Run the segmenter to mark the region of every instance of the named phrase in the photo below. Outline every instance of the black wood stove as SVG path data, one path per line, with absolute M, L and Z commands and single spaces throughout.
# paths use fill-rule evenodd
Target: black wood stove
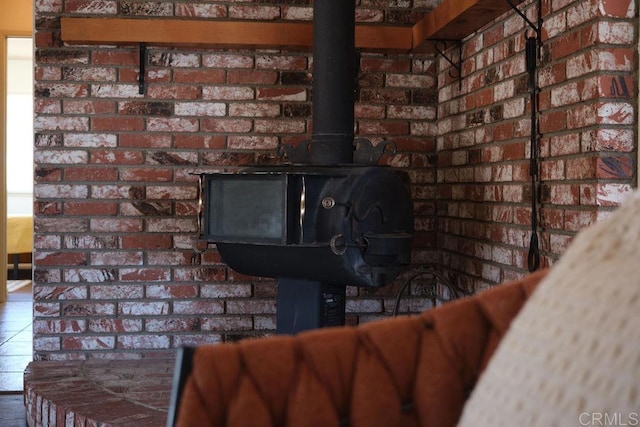
M 354 140 L 354 109 L 357 62 L 355 47 L 355 3 L 351 0 L 316 0 L 314 4 L 313 91 L 313 138 L 294 147 L 281 147 L 291 163 L 283 166 L 250 167 L 234 173 L 201 174 L 203 209 L 202 230 L 206 241 L 215 243 L 224 263 L 242 274 L 278 278 L 277 315 L 277 333 L 291 333 L 319 327 L 345 324 L 345 286 L 377 287 L 390 283 L 410 261 L 413 222 L 412 205 L 407 174 L 400 171 L 375 165 L 386 144 L 374 148 L 370 142 L 362 139 Z

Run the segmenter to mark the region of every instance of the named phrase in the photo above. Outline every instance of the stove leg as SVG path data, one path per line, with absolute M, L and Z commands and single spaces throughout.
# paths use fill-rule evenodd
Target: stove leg
M 281 278 L 278 281 L 277 306 L 277 334 L 293 334 L 301 331 L 323 327 L 345 325 L 345 286 L 331 285 L 315 281 Z

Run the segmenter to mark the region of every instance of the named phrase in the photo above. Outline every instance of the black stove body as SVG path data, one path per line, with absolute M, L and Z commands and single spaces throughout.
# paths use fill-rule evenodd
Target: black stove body
M 409 265 L 413 225 L 412 208 L 406 175 L 388 167 L 347 165 L 331 167 L 304 166 L 248 168 L 237 173 L 206 174 L 202 176 L 204 211 L 203 229 L 205 240 L 215 243 L 222 258 L 229 267 L 243 274 L 279 278 L 278 330 L 291 332 L 316 327 L 344 323 L 344 285 L 379 287 L 392 281 L 404 266 Z M 293 318 L 288 321 L 281 317 L 288 309 Z M 295 309 L 301 299 L 313 300 Z
M 206 240 L 215 243 L 223 261 L 233 269 L 243 274 L 278 278 L 277 333 L 293 333 L 318 327 L 340 325 L 345 323 L 345 289 L 347 285 L 375 287 L 390 283 L 409 262 L 413 229 L 413 212 L 407 173 L 376 165 L 371 152 L 376 149 L 366 140 L 354 141 L 354 109 L 357 61 L 355 50 L 355 4 L 353 0 L 316 0 L 314 4 L 313 138 L 295 147 L 282 147 L 293 164 L 284 166 L 250 167 L 235 173 L 201 174 L 203 205 L 203 232 Z
M 388 168 L 360 166 L 314 167 L 253 168 L 232 174 L 210 174 L 205 176 L 204 186 L 206 219 L 204 223 L 204 238 L 216 243 L 221 256 L 232 269 L 249 275 L 314 280 L 333 285 L 353 285 L 375 287 L 386 284 L 398 274 L 400 267 L 409 264 L 412 225 L 411 204 L 404 175 Z

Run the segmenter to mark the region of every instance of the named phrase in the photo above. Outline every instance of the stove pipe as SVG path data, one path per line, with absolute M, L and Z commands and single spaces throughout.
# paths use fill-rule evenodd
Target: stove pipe
M 309 148 L 309 160 L 311 164 L 324 165 L 349 164 L 353 163 L 354 147 L 354 110 L 357 63 L 355 49 L 355 0 L 314 0 L 313 58 L 313 100 L 312 117 L 313 123 L 312 142 Z

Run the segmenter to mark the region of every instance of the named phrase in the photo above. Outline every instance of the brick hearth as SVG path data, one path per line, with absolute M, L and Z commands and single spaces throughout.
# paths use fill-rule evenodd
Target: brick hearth
M 173 359 L 117 360 L 61 361 L 32 362 L 27 367 L 24 378 L 24 387 L 26 399 L 27 426 L 94 426 L 98 427 L 123 426 L 163 426 L 166 422 L 169 403 L 174 363 Z

